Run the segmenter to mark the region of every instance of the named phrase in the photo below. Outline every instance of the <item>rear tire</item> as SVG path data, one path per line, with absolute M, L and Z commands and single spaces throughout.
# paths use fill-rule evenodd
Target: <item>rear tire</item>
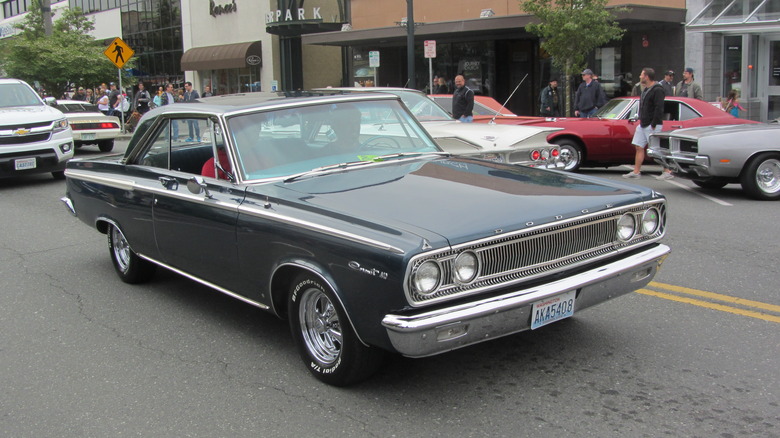
M 740 180 L 743 189 L 749 197 L 760 200 L 776 200 L 780 199 L 780 153 L 766 153 L 753 158 L 743 170 Z
M 52 174 L 52 175 L 55 180 L 61 180 L 65 179 L 65 172 L 63 171 L 55 171 L 50 173 Z
M 109 249 L 112 262 L 117 273 L 122 281 L 131 284 L 141 283 L 149 280 L 153 275 L 157 266 L 141 258 L 131 249 L 125 237 L 119 228 L 112 224 L 108 225 L 107 236 Z
M 114 140 L 105 140 L 98 142 L 99 151 L 104 152 L 109 152 L 113 150 L 114 144 Z
M 334 294 L 320 279 L 310 274 L 301 274 L 294 281 L 288 299 L 288 313 L 291 331 L 305 365 L 318 380 L 334 386 L 345 386 L 366 379 L 378 369 L 382 362 L 384 352 L 376 348 L 368 347 L 361 343 Z
M 573 172 L 579 169 L 582 163 L 583 157 L 582 147 L 574 141 L 566 139 L 554 142 L 560 146 L 560 159 L 563 164 L 564 162 L 564 170 Z

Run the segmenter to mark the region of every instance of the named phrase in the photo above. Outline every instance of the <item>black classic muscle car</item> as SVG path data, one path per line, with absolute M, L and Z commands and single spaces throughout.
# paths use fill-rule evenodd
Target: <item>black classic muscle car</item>
M 367 378 L 379 367 L 386 352 L 420 358 L 528 329 L 536 329 L 647 285 L 670 250 L 659 242 L 666 232 L 666 198 L 647 188 L 575 174 L 452 156 L 442 151 L 396 96 L 380 93 L 288 98 L 253 92 L 247 95 L 204 98 L 199 103 L 165 106 L 151 111 L 142 118 L 124 154 L 69 161 L 66 173 L 66 195 L 62 200 L 74 215 L 107 236 L 110 257 L 121 280 L 131 283 L 147 281 L 159 266 L 288 320 L 305 365 L 315 377 L 331 385 L 345 385 Z

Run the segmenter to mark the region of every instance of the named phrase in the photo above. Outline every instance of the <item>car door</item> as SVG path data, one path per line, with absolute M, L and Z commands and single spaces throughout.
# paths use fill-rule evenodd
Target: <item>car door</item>
M 171 117 L 161 126 L 151 146 L 141 160 L 148 165 L 154 167 L 157 173 L 153 204 L 153 220 L 156 243 L 163 262 L 168 265 L 200 279 L 231 290 L 239 281 L 236 244 L 236 226 L 238 207 L 244 199 L 244 190 L 230 181 L 200 176 L 204 163 L 215 155 L 216 136 L 221 136 L 220 130 L 214 129 L 214 120 L 193 117 L 179 118 Z M 186 129 L 197 124 L 202 137 L 182 142 L 176 141 L 171 132 Z M 174 124 L 179 124 L 178 129 L 173 128 Z
M 618 117 L 607 122 L 610 124 L 610 137 L 603 142 L 609 146 L 606 152 L 607 156 L 604 157 L 603 161 L 612 162 L 632 162 L 635 155 L 635 149 L 632 143 L 633 136 L 639 123 L 637 119 L 639 104 L 639 100 L 633 100 L 627 109 Z

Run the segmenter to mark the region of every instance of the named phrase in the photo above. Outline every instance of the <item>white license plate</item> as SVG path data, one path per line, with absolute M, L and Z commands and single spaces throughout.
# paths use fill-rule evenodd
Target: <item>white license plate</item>
M 84 140 L 95 140 L 96 138 L 96 133 L 84 133 L 82 134 L 81 135 L 81 139 Z
M 531 329 L 535 329 L 559 320 L 564 319 L 573 315 L 575 301 L 576 291 L 570 291 L 544 300 L 533 303 L 532 308 L 531 325 Z
M 33 158 L 16 159 L 14 163 L 15 165 L 15 170 L 23 170 L 32 169 L 36 168 L 36 157 L 31 157 Z

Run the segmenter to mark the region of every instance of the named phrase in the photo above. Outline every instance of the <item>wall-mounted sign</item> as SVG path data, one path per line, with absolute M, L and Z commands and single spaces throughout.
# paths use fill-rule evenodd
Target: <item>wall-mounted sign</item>
M 278 22 L 300 21 L 313 20 L 322 20 L 322 17 L 320 13 L 320 7 L 312 7 L 307 19 L 306 9 L 302 8 L 281 10 L 273 10 L 267 13 L 266 14 L 266 24 Z
M 246 58 L 246 64 L 249 65 L 261 65 L 262 63 L 262 59 L 260 56 L 256 55 L 251 55 Z
M 210 14 L 214 17 L 225 14 L 230 13 L 237 12 L 237 8 L 236 1 L 232 0 L 232 3 L 225 4 L 221 5 L 216 5 L 214 0 L 209 0 L 209 10 Z

